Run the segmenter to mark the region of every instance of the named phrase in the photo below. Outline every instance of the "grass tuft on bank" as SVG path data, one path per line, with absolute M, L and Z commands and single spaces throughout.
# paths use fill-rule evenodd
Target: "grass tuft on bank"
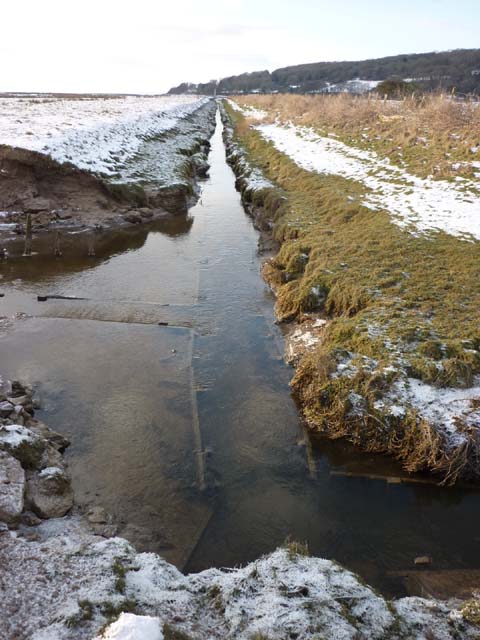
M 292 383 L 309 426 L 333 438 L 345 437 L 368 451 L 388 452 L 403 462 L 408 471 L 431 470 L 451 482 L 460 477 L 479 477 L 480 377 L 480 243 L 466 241 L 439 231 L 415 235 L 393 223 L 387 211 L 373 211 L 361 204 L 364 184 L 337 176 L 312 173 L 299 167 L 259 134 L 242 114 L 227 104 L 226 111 L 234 129 L 234 141 L 244 149 L 245 157 L 235 151 L 229 157 L 247 205 L 256 207 L 265 227 L 269 224 L 280 247 L 276 257 L 264 266 L 264 275 L 277 294 L 276 313 L 280 321 L 301 323 L 313 314 L 329 318 L 313 348 L 306 351 L 297 365 Z M 258 191 L 249 189 L 244 164 L 256 167 L 274 186 Z M 264 108 L 263 101 L 256 98 L 250 103 Z

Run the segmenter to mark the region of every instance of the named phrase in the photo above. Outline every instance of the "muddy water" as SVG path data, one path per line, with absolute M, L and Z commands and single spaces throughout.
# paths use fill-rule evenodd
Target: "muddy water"
M 19 247 L 12 246 L 9 260 L 2 264 L 0 315 L 23 311 L 33 317 L 22 319 L 0 337 L 1 370 L 8 376 L 25 378 L 38 386 L 42 407 L 37 416 L 72 438 L 68 456 L 78 503 L 83 507 L 99 503 L 113 514 L 121 532 L 143 549 L 155 550 L 188 571 L 245 563 L 272 549 L 288 536 L 307 541 L 313 554 L 337 559 L 389 594 L 400 588 L 389 572 L 411 568 L 414 556 L 430 554 L 437 568 L 479 567 L 480 496 L 477 492 L 418 484 L 403 485 L 357 475 L 397 476 L 400 471 L 388 461 L 359 454 L 343 443 L 312 442 L 303 431 L 287 384 L 291 373 L 282 362 L 282 336 L 272 317 L 272 298 L 259 276 L 256 233 L 241 206 L 225 156 L 218 123 L 212 146 L 210 179 L 203 186 L 202 197 L 187 219 L 158 222 L 150 227 L 100 235 L 77 234 L 63 240 L 63 258 L 52 258 L 49 236 L 34 240 L 38 255 L 22 259 Z M 52 299 L 38 303 L 37 295 L 75 296 L 78 300 Z M 87 257 L 87 247 L 94 241 L 96 257 Z

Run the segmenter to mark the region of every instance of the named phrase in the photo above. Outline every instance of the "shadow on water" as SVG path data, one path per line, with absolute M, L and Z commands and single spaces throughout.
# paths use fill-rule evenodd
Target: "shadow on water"
M 68 456 L 78 503 L 83 507 L 99 503 L 115 516 L 120 532 L 143 549 L 154 550 L 189 571 L 242 564 L 272 550 L 288 536 L 308 542 L 312 553 L 343 562 L 388 594 L 399 591 L 389 572 L 410 568 L 416 555 L 432 555 L 435 568 L 479 567 L 480 496 L 477 492 L 418 484 L 397 484 L 401 471 L 391 460 L 361 454 L 346 443 L 314 439 L 305 434 L 289 391 L 290 372 L 282 362 L 282 334 L 274 322 L 271 295 L 260 278 L 256 231 L 243 211 L 230 168 L 226 165 L 220 123 L 212 141 L 210 179 L 205 182 L 201 198 L 188 217 L 102 235 L 94 258 L 86 257 L 80 236 L 70 238 L 61 260 L 42 255 L 27 259 L 14 257 L 2 265 L 0 313 L 26 312 L 34 316 L 17 322 L 12 330 L 0 336 L 1 368 L 6 375 L 25 378 L 39 387 L 42 409 L 38 416 L 71 438 Z M 86 300 L 37 302 L 37 295 L 83 296 Z M 50 241 L 46 236 L 36 245 L 41 255 Z

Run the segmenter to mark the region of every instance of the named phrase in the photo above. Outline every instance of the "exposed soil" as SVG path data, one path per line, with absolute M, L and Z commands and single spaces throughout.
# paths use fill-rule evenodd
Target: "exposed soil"
M 0 210 L 3 214 L 2 223 L 15 224 L 13 231 L 18 235 L 24 235 L 27 214 L 31 214 L 33 231 L 38 231 L 43 229 L 60 227 L 113 226 L 137 224 L 173 214 L 185 214 L 194 197 L 193 189 L 184 184 L 171 185 L 153 190 L 136 185 L 117 185 L 108 183 L 101 178 L 69 164 L 61 164 L 41 153 L 0 145 Z
M 110 224 L 122 222 L 140 222 L 144 219 L 150 219 L 155 215 L 165 215 L 165 210 L 157 206 L 152 208 L 144 191 L 140 188 L 111 185 L 95 175 L 68 164 L 60 164 L 48 156 L 32 151 L 0 145 L 0 210 L 8 214 L 3 218 L 4 222 L 16 224 L 15 232 L 22 235 L 26 214 L 31 213 L 33 229 L 40 229 L 57 225 L 79 225 Z

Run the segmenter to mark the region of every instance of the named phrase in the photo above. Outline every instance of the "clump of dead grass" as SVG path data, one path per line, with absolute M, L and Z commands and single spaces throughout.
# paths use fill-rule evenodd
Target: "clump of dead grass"
M 464 437 L 453 447 L 441 432 L 411 409 L 399 418 L 376 408 L 376 402 L 388 388 L 391 381 L 387 376 L 361 368 L 361 357 L 353 361 L 359 370 L 349 378 L 333 376 L 337 370 L 338 360 L 345 353 L 330 343 L 328 337 L 316 350 L 303 357 L 296 369 L 291 385 L 302 408 L 303 413 L 310 427 L 332 439 L 344 438 L 368 452 L 377 453 L 388 453 L 401 462 L 404 469 L 409 472 L 431 471 L 438 474 L 445 483 L 453 483 L 460 478 L 477 478 L 480 452 L 476 429 L 458 424 L 457 429 Z
M 471 623 L 475 625 L 480 626 L 480 601 L 477 593 L 477 597 L 470 599 L 463 603 L 460 609 L 460 612 L 464 619 Z

